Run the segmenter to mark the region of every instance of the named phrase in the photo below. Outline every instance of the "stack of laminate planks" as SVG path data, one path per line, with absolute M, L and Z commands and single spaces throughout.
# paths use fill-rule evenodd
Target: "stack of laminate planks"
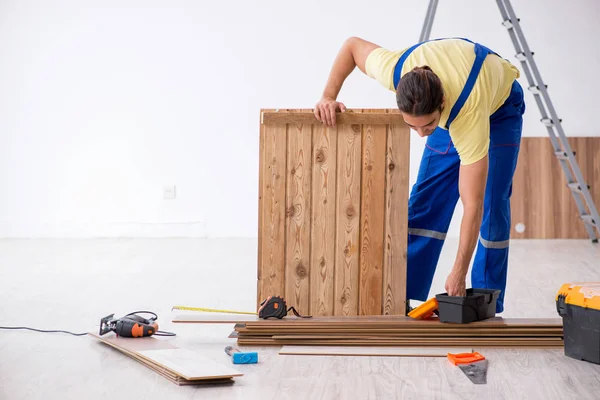
M 349 317 L 347 318 L 317 318 L 313 320 L 299 319 L 284 321 L 265 320 L 235 325 L 239 345 L 330 345 L 381 346 L 467 346 L 490 347 L 563 347 L 563 331 L 560 319 L 508 319 L 496 318 L 468 324 L 455 324 L 441 323 L 436 320 L 416 320 L 405 317 Z
M 240 319 L 234 327 L 239 346 L 294 345 L 351 346 L 406 346 L 511 347 L 563 347 L 562 319 L 509 318 L 496 317 L 482 321 L 465 324 L 440 323 L 438 319 L 426 320 L 417 320 L 403 316 L 360 316 L 358 317 L 321 317 L 305 318 L 287 317 L 280 320 Z M 217 322 L 218 318 L 201 315 L 188 315 L 175 318 L 173 322 Z
M 232 384 L 234 377 L 244 375 L 238 371 L 228 366 L 223 365 L 212 360 L 195 351 L 179 348 L 166 341 L 152 337 L 142 338 L 125 338 L 110 334 L 103 337 L 89 331 L 89 335 L 125 354 L 174 383 L 180 385 Z

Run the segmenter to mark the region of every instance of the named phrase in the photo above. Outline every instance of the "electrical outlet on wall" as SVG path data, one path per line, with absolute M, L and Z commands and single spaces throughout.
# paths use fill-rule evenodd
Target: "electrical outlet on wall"
M 176 189 L 175 185 L 165 185 L 163 188 L 163 199 L 169 200 L 171 199 L 175 199 L 176 197 Z

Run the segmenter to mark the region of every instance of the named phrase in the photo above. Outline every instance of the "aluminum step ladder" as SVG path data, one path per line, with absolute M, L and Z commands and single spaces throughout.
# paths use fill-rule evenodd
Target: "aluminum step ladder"
M 547 90 L 547 86 L 543 81 L 533 57 L 534 53 L 530 50 L 520 25 L 520 19 L 516 17 L 515 13 L 509 0 L 496 0 L 503 20 L 502 24 L 507 30 L 517 52 L 515 56 L 520 62 L 529 84 L 528 90 L 533 94 L 541 114 L 541 121 L 546 127 L 553 146 L 554 152 L 565 174 L 568 187 L 572 193 L 581 219 L 592 242 L 597 244 L 600 233 L 600 217 L 589 190 L 589 186 L 586 184 L 561 124 L 562 120 L 558 117 Z M 427 12 L 419 40 L 421 42 L 429 39 L 430 33 L 439 0 L 430 0 Z

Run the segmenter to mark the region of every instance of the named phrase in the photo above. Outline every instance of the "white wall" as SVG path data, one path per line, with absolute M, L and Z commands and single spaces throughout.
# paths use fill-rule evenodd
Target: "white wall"
M 407 47 L 418 39 L 428 2 L 395 0 L 370 2 L 350 0 L 289 2 L 269 0 L 255 1 L 164 1 L 0 0 L 0 237 L 74 236 L 257 236 L 258 126 L 259 108 L 312 108 L 319 97 L 337 51 L 345 38 L 357 35 L 391 48 Z M 514 0 L 514 6 L 569 135 L 600 135 L 596 126 L 599 60 L 598 49 L 600 5 L 598 1 Z M 514 62 L 514 50 L 494 0 L 441 0 L 431 36 L 466 36 L 486 44 Z M 348 80 L 339 97 L 349 107 L 395 107 L 394 96 L 357 70 Z M 545 136 L 534 101 L 530 95 L 525 125 L 525 136 Z M 414 134 L 411 147 L 411 185 L 415 178 L 423 141 Z M 162 199 L 163 185 L 177 185 L 177 199 Z M 450 233 L 457 234 L 460 205 Z

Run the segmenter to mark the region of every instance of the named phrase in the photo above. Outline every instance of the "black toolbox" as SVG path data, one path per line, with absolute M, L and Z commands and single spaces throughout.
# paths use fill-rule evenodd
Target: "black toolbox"
M 563 322 L 564 354 L 569 357 L 594 363 L 600 365 L 600 283 L 567 283 L 561 287 L 556 297 L 556 305 L 558 314 L 562 317 Z
M 500 293 L 500 290 L 471 288 L 466 290 L 466 296 L 450 296 L 446 293 L 436 295 L 436 299 L 438 303 L 438 314 L 440 322 L 459 323 L 467 323 L 484 320 L 495 316 L 497 299 Z

